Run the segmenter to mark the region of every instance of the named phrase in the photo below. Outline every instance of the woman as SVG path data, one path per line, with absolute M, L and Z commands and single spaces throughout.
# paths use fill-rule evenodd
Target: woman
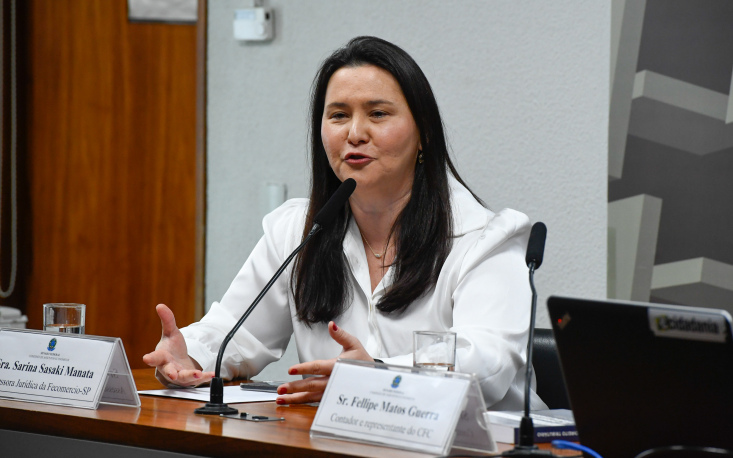
M 311 151 L 312 173 L 310 199 L 291 199 L 263 219 L 264 234 L 219 304 L 215 303 L 203 320 L 179 331 L 170 310 L 162 304 L 157 307 L 164 334 L 155 351 L 143 357 L 167 384 L 195 385 L 209 380 L 224 336 L 290 252 L 300 243 L 319 211 L 343 179 L 354 178 L 358 187 L 334 222 L 314 238 L 259 305 L 227 347 L 221 374 L 226 378 L 251 376 L 281 357 L 293 333 L 301 363 L 289 368 L 289 374 L 321 376 L 286 383 L 278 388 L 278 404 L 319 401 L 337 357 L 406 365 L 412 364 L 412 331 L 417 330 L 450 330 L 457 333 L 456 370 L 477 374 L 488 406 L 498 409 L 519 410 L 522 406 L 530 296 L 523 257 L 529 226 L 527 216 L 509 209 L 495 214 L 484 207 L 464 184 L 450 160 L 438 107 L 427 79 L 409 55 L 395 45 L 374 37 L 357 37 L 325 60 L 314 81 L 311 104 Z M 533 393 L 533 409 L 545 406 Z

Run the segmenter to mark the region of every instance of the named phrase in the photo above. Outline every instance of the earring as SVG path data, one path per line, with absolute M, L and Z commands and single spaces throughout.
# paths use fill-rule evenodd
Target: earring
M 419 151 L 418 159 L 418 163 L 421 164 L 424 162 L 424 156 L 422 151 Z

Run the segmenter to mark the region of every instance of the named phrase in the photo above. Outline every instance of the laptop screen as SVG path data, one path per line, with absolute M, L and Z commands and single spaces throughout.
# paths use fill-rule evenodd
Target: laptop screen
M 733 349 L 730 314 L 722 310 L 666 305 L 549 297 L 548 307 L 567 389 L 581 442 L 606 457 L 633 457 L 648 449 L 673 445 L 706 446 L 733 449 Z

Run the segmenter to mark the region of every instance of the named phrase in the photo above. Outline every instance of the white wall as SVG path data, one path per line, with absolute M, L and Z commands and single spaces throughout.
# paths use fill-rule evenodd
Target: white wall
M 530 1 L 360 0 L 265 0 L 263 5 L 275 8 L 276 39 L 268 43 L 237 43 L 232 36 L 233 10 L 252 6 L 252 0 L 217 0 L 209 2 L 208 85 L 208 161 L 206 303 L 219 300 L 260 236 L 265 182 L 286 182 L 289 197 L 305 197 L 308 188 L 306 129 L 309 87 L 321 60 L 355 35 L 375 35 L 398 44 L 414 57 L 430 81 L 440 105 L 459 173 L 494 211 L 510 206 L 549 226 L 544 265 L 535 275 L 540 296 L 539 325 L 549 327 L 545 305 L 547 296 L 557 294 L 602 298 L 606 295 L 607 174 L 611 3 L 579 0 Z

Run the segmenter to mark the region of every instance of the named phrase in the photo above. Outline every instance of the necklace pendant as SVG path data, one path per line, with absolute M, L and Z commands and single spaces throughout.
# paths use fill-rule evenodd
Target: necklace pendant
M 382 257 L 382 254 L 374 254 L 377 259 L 378 257 L 378 259 Z

